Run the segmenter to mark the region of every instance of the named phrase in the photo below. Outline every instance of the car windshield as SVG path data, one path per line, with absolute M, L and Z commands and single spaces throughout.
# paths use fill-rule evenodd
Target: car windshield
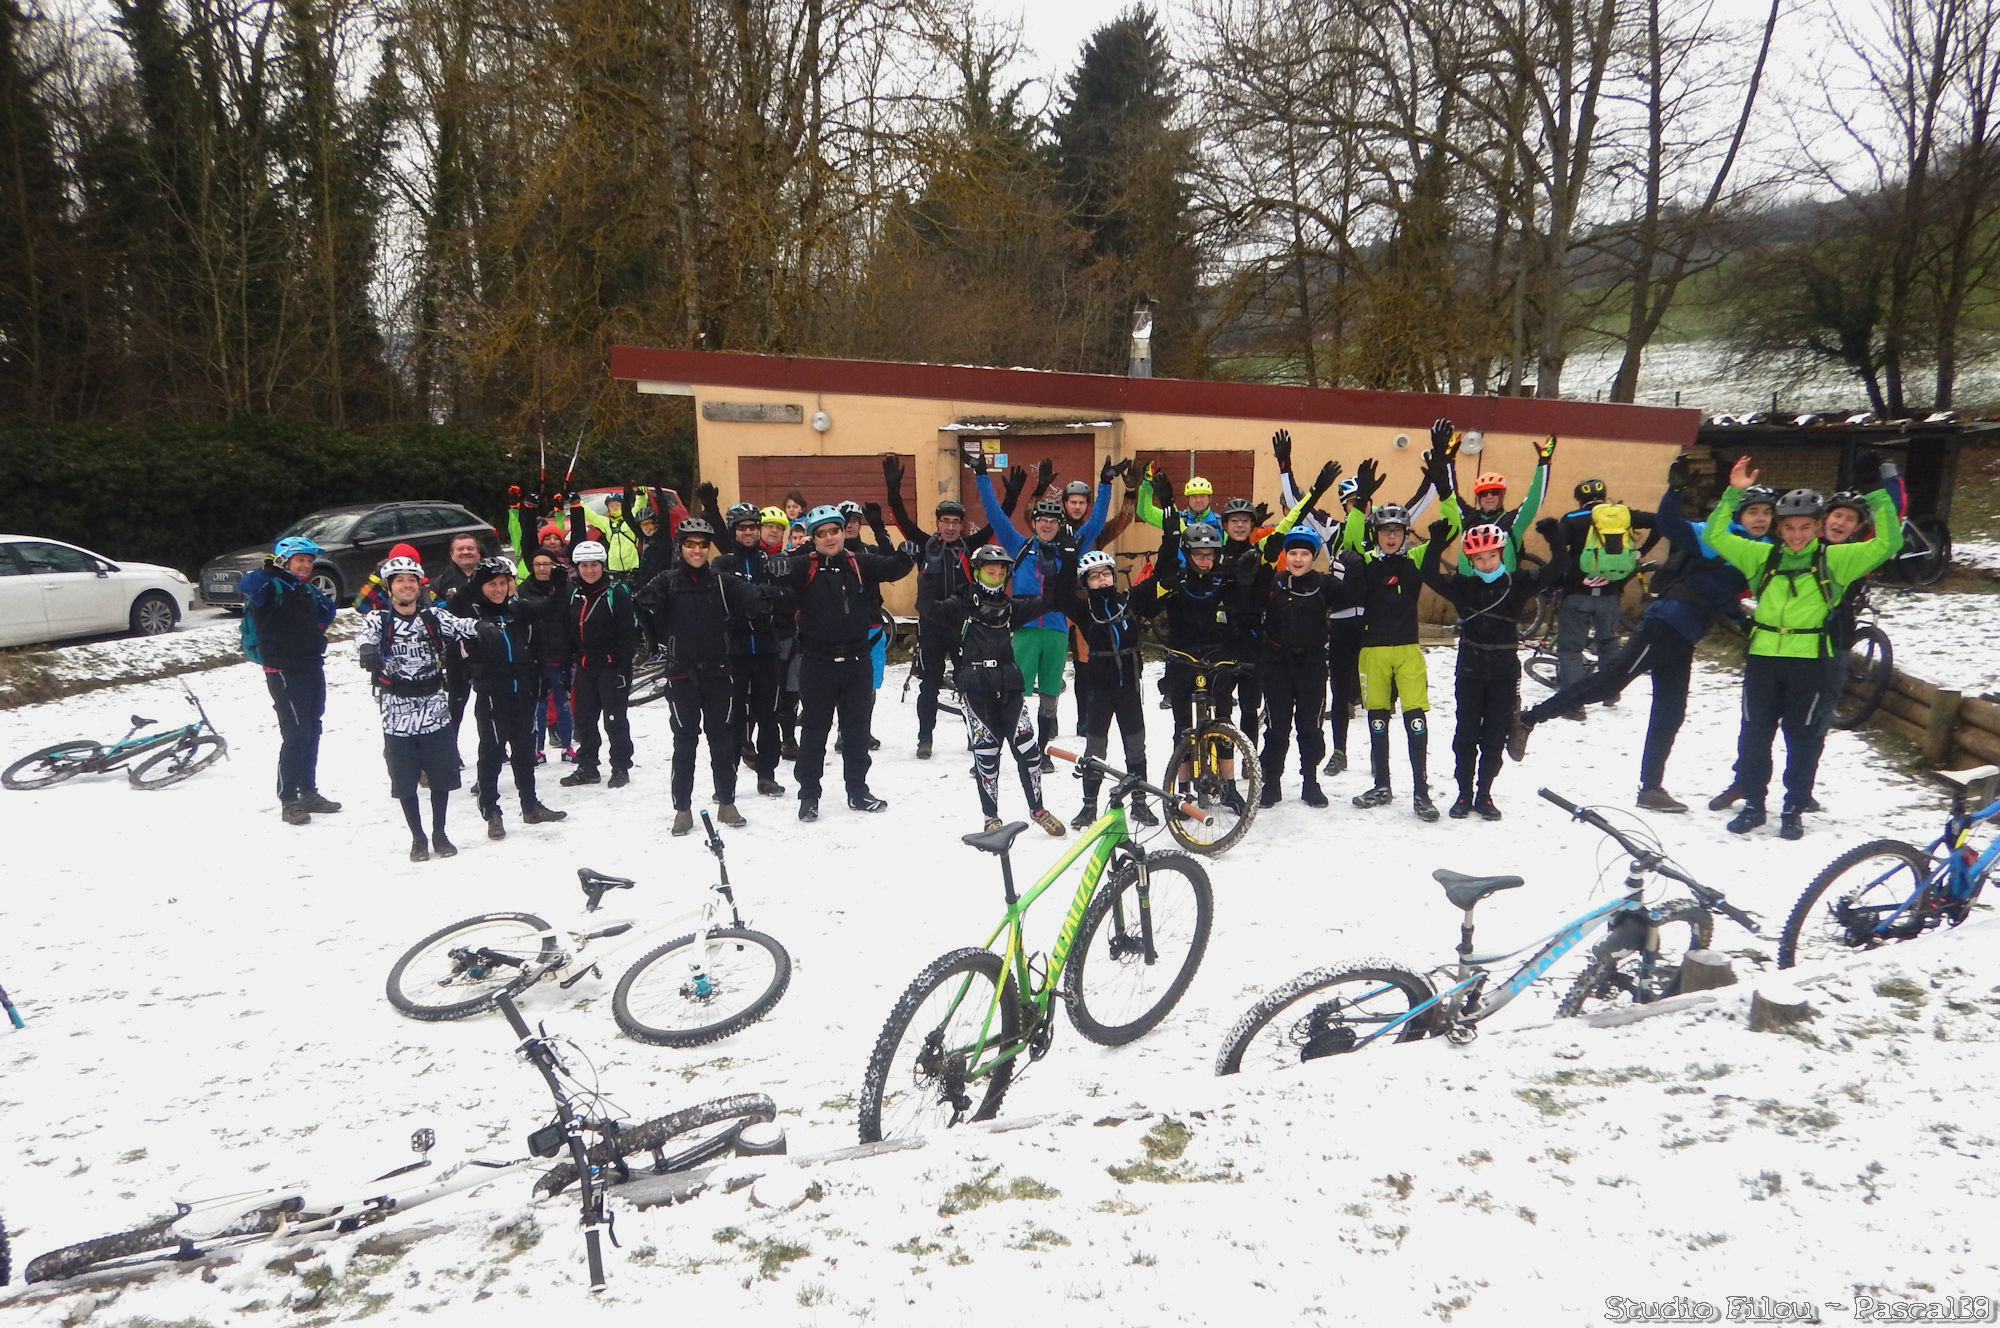
M 345 541 L 347 532 L 357 520 L 357 514 L 351 512 L 322 512 L 307 516 L 280 533 L 277 538 L 302 537 L 323 545 Z

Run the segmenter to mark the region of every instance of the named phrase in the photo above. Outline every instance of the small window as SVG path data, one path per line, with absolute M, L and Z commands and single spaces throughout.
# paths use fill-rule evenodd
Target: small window
M 10 545 L 15 554 L 23 560 L 30 574 L 65 573 L 83 573 L 96 574 L 99 564 L 89 555 L 67 546 L 37 541 L 19 541 Z
M 357 524 L 353 537 L 355 543 L 367 543 L 395 538 L 398 534 L 398 513 L 395 509 L 371 514 Z
M 26 569 L 16 556 L 12 553 L 10 544 L 0 544 L 0 576 L 24 575 Z

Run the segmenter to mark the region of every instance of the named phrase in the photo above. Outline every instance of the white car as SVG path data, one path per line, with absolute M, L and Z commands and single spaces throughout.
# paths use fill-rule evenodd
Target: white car
M 192 605 L 193 586 L 188 579 L 174 568 L 135 562 L 116 562 L 76 546 L 37 537 L 0 534 L 0 647 L 128 631 L 142 636 L 170 632 Z

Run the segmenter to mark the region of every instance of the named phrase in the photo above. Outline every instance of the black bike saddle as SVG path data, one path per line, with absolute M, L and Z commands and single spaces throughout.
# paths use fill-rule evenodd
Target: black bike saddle
M 1432 873 L 1434 879 L 1444 886 L 1448 899 L 1453 905 L 1462 909 L 1469 909 L 1480 899 L 1491 893 L 1521 886 L 1524 882 L 1520 876 L 1471 876 L 1439 868 Z
M 1006 854 L 1016 837 L 1028 828 L 1028 823 L 1019 821 L 1006 824 L 996 829 L 962 836 L 962 842 L 979 850 L 998 855 Z
M 129 716 L 131 727 L 136 730 L 156 723 L 158 721 L 136 715 Z
M 580 882 L 587 888 L 592 885 L 596 885 L 609 888 L 631 888 L 636 884 L 633 879 L 613 876 L 582 867 L 578 872 Z

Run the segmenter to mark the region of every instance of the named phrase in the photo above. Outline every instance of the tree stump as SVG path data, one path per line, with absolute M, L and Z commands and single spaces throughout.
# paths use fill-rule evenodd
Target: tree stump
M 1738 980 L 1728 957 L 1720 952 L 1709 950 L 1697 950 L 1686 953 L 1681 964 L 1679 991 L 1685 993 L 1715 989 L 1736 984 Z
M 1751 1031 L 1767 1032 L 1780 1031 L 1803 1024 L 1816 1016 L 1816 1012 L 1799 989 L 1789 984 L 1771 984 L 1757 988 L 1752 995 L 1748 1022 Z

